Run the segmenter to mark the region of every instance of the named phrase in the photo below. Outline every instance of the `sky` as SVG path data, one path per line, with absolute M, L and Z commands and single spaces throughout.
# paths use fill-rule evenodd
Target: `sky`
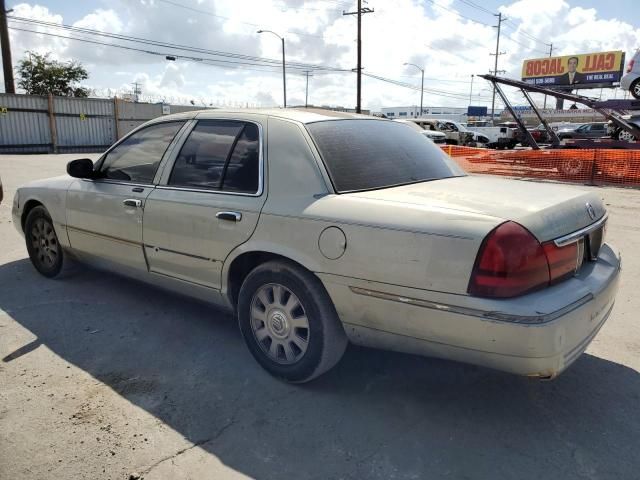
M 356 67 L 356 16 L 344 16 L 343 11 L 355 11 L 355 1 L 343 0 L 91 0 L 40 0 L 32 2 L 7 2 L 7 7 L 13 9 L 11 16 L 167 43 L 171 46 L 151 45 L 9 18 L 12 57 L 15 65 L 29 50 L 44 53 L 62 61 L 77 60 L 87 68 L 90 77 L 84 83 L 97 97 L 130 94 L 133 82 L 140 84 L 143 100 L 208 106 L 265 107 L 282 105 L 281 41 L 275 35 L 255 33 L 259 29 L 272 30 L 285 38 L 286 61 L 292 65 L 287 71 L 287 105 L 304 105 L 306 86 L 305 70 L 310 70 L 308 97 L 311 105 L 355 107 L 356 75 L 350 70 Z M 628 59 L 640 45 L 640 11 L 637 0 L 598 1 L 590 0 L 519 0 L 511 2 L 488 0 L 368 0 L 363 5 L 375 11 L 363 16 L 363 73 L 420 87 L 420 71 L 406 62 L 425 67 L 425 106 L 491 105 L 491 90 L 487 82 L 474 76 L 493 69 L 496 35 L 494 13 L 500 12 L 508 19 L 503 23 L 498 70 L 506 70 L 505 76 L 519 78 L 523 59 L 547 56 L 551 42 L 556 55 L 623 49 Z M 416 105 L 421 99 L 418 91 L 365 75 L 362 90 L 362 107 L 376 111 L 383 107 Z M 522 96 L 512 92 L 508 95 L 515 104 L 522 104 Z M 255 61 L 255 57 L 271 59 L 273 67 Z M 198 52 L 180 50 L 175 45 L 197 47 Z M 605 89 L 602 99 L 621 93 Z M 130 48 L 124 49 L 90 42 L 116 44 Z M 177 56 L 175 61 L 165 60 L 166 54 Z M 212 50 L 226 55 L 214 57 Z

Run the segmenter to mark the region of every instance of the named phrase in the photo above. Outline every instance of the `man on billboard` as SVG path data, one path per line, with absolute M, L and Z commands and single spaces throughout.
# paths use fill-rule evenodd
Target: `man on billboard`
M 568 63 L 567 72 L 560 76 L 559 79 L 558 84 L 563 85 L 570 85 L 584 83 L 585 78 L 584 74 L 577 71 L 577 69 L 579 62 L 579 58 L 575 56 L 568 58 Z

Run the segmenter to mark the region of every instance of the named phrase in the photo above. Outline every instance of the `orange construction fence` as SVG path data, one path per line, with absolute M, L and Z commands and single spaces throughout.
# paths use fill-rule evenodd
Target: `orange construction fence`
M 640 187 L 640 150 L 604 149 L 560 149 L 538 150 L 495 150 L 447 145 L 441 148 L 459 163 L 467 172 L 539 179 L 555 180 L 585 184 Z

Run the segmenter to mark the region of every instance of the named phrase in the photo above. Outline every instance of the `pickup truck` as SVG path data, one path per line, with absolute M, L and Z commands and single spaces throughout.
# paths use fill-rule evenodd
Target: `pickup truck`
M 425 130 L 439 131 L 446 135 L 446 143 L 451 145 L 472 146 L 483 146 L 487 144 L 489 140 L 484 134 L 472 131 L 462 124 L 452 120 L 448 120 L 416 118 L 414 119 L 408 119 L 408 121 L 413 122 Z
M 515 128 L 508 124 L 499 124 L 496 126 L 490 126 L 488 121 L 483 122 L 468 122 L 466 126 L 488 138 L 487 146 L 491 148 L 497 148 L 499 149 L 506 148 L 513 149 L 519 142 L 517 125 Z

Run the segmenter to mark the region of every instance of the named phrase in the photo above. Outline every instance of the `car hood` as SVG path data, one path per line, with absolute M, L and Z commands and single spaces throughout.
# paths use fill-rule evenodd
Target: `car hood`
M 594 222 L 605 214 L 605 209 L 600 198 L 595 194 L 576 187 L 537 183 L 480 176 L 465 176 L 371 191 L 351 193 L 347 195 L 374 201 L 391 202 L 398 205 L 415 206 L 454 211 L 503 220 L 513 220 L 524 226 L 534 234 L 541 242 L 557 238 L 580 229 Z M 587 203 L 591 205 L 593 217 L 589 214 Z
M 39 189 L 55 189 L 66 190 L 75 179 L 70 176 L 65 174 L 60 176 L 32 181 L 25 184 L 20 187 L 22 189 L 34 188 Z

